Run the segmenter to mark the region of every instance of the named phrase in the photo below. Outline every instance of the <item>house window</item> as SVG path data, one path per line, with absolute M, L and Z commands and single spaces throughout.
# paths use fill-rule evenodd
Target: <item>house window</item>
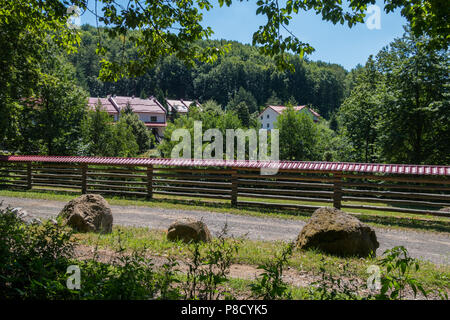
M 269 119 L 269 113 L 267 116 L 267 119 Z
M 151 116 L 151 117 L 150 121 L 153 122 L 157 122 L 157 117 L 155 116 Z
M 261 128 L 263 128 L 263 124 L 261 124 Z
M 261 120 L 263 120 L 263 116 L 261 116 Z
M 269 128 L 269 123 L 267 123 L 267 128 Z

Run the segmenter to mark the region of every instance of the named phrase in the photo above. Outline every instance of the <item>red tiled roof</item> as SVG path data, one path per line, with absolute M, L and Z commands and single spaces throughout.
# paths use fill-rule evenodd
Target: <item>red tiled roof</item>
M 128 102 L 130 103 L 131 107 L 135 113 L 156 113 L 161 114 L 166 113 L 165 109 L 161 105 L 156 99 L 152 97 L 147 99 L 142 99 L 134 97 L 116 96 L 111 98 L 117 105 L 121 109 L 125 108 Z
M 104 164 L 113 165 L 134 165 L 138 166 L 155 165 L 180 166 L 215 166 L 245 168 L 277 168 L 283 170 L 295 170 L 331 172 L 348 172 L 371 173 L 405 174 L 412 175 L 431 175 L 450 176 L 450 166 L 430 165 L 390 164 L 344 163 L 346 162 L 321 162 L 289 161 L 251 161 L 245 160 L 239 161 L 217 160 L 174 159 L 135 158 L 91 157 L 63 156 L 24 156 L 0 156 L 0 161 L 23 162 L 28 162 L 32 161 L 39 162 L 70 163 Z
M 94 109 L 96 105 L 97 105 L 99 100 L 104 110 L 105 109 L 108 113 L 112 114 L 116 114 L 119 112 L 118 111 L 115 107 L 109 100 L 108 98 L 98 98 L 90 97 L 88 100 L 88 106 L 92 109 Z
M 93 109 L 99 100 L 106 111 L 111 114 L 115 114 L 119 113 L 122 109 L 126 107 L 127 103 L 129 102 L 134 112 L 139 113 L 145 113 L 162 114 L 166 113 L 164 108 L 156 99 L 152 97 L 148 99 L 132 98 L 134 97 L 115 96 L 117 97 L 100 98 L 90 97 L 88 100 L 88 106 Z

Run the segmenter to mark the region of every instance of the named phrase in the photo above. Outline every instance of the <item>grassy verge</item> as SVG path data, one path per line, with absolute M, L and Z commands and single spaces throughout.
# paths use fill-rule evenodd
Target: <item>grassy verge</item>
M 155 198 L 151 200 L 145 200 L 136 198 L 112 196 L 104 196 L 111 205 L 130 206 L 138 206 L 155 207 L 167 209 L 190 210 L 209 211 L 253 216 L 260 217 L 271 217 L 285 219 L 289 219 L 308 220 L 312 212 L 300 210 L 267 208 L 257 207 L 245 207 L 233 208 L 228 201 L 214 200 L 205 200 L 191 199 L 184 197 L 171 197 L 155 195 Z M 399 228 L 414 229 L 422 231 L 450 232 L 450 219 L 446 217 L 439 217 L 424 215 L 417 215 L 388 212 L 381 212 L 366 210 L 349 210 L 347 211 L 357 215 L 360 220 L 370 225 L 378 227 Z M 0 196 L 61 201 L 67 202 L 74 198 L 77 194 L 64 192 L 44 191 L 35 190 L 31 191 L 22 191 L 0 190 Z M 330 204 L 323 203 L 324 207 Z M 312 204 L 304 202 L 299 204 Z
M 149 254 L 168 257 L 185 258 L 189 255 L 189 245 L 179 242 L 167 241 L 165 232 L 146 228 L 115 226 L 111 234 L 103 235 L 91 233 L 82 234 L 78 233 L 74 235 L 76 242 L 86 245 L 115 250 L 119 249 L 119 240 L 121 246 L 129 250 L 140 249 L 144 248 Z M 322 267 L 331 275 L 343 276 L 342 271 L 345 265 L 345 276 L 367 279 L 367 267 L 376 263 L 378 258 L 342 258 L 324 254 L 320 252 L 311 250 L 306 251 L 296 249 L 288 265 L 298 271 L 309 272 L 318 276 Z M 239 251 L 234 258 L 233 263 L 257 266 L 270 261 L 281 246 L 282 242 L 262 241 L 257 241 L 245 239 L 237 239 L 241 242 Z M 421 261 L 419 270 L 413 275 L 425 285 L 431 287 L 443 287 L 450 288 L 450 266 L 438 266 L 425 261 Z

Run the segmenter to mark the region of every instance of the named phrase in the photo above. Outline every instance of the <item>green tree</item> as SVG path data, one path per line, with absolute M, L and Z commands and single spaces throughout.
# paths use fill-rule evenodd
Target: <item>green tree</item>
M 150 144 L 151 146 L 152 141 L 151 137 L 153 136 L 149 132 L 143 121 L 140 120 L 138 115 L 134 113 L 130 113 L 128 114 L 123 114 L 120 118 L 119 122 L 124 122 L 131 130 L 134 136 L 139 148 L 138 153 L 143 153 L 150 149 Z
M 40 84 L 40 90 L 35 101 L 33 121 L 34 123 L 33 130 L 42 146 L 40 152 L 52 155 L 69 155 L 74 153 L 78 146 L 81 129 L 81 121 L 86 111 L 86 93 L 63 75 L 58 76 L 42 74 Z
M 412 163 L 422 164 L 427 163 L 450 164 L 450 147 L 448 143 L 450 135 L 450 127 L 448 119 L 450 118 L 449 79 L 450 64 L 447 52 L 442 50 L 428 50 L 427 42 L 434 40 L 422 37 L 418 38 L 407 32 L 403 38 L 395 40 L 391 45 L 380 52 L 377 57 L 377 63 L 386 78 L 381 90 L 385 91 L 385 98 L 380 105 L 381 115 L 378 126 L 379 134 L 379 143 L 382 159 L 389 162 Z
M 246 102 L 241 102 L 236 106 L 236 110 L 235 112 L 237 115 L 243 126 L 248 127 L 249 127 L 250 123 L 250 115 L 248 106 L 244 103 Z
M 93 156 L 105 156 L 109 155 L 109 147 L 110 143 L 113 138 L 112 119 L 106 111 L 101 108 L 103 108 L 99 100 L 93 111 L 90 109 L 83 119 L 82 128 L 82 136 L 83 142 L 80 146 L 80 155 Z
M 382 76 L 376 69 L 375 62 L 371 56 L 370 56 L 362 72 L 359 73 L 355 86 L 350 95 L 343 103 L 339 111 L 338 119 L 341 124 L 342 134 L 349 138 L 354 147 L 355 157 L 358 161 L 371 162 L 377 159 L 376 148 L 375 143 L 378 136 L 378 121 L 380 117 L 380 109 L 382 98 L 379 91 L 379 85 Z
M 245 88 L 240 87 L 238 91 L 234 93 L 234 94 L 230 100 L 226 108 L 226 110 L 234 111 L 238 111 L 240 103 L 241 104 L 242 102 L 246 106 L 249 113 L 254 113 L 252 112 L 258 111 L 257 103 L 256 100 L 251 93 L 244 89 Z
M 318 156 L 316 149 L 316 145 L 319 137 L 317 128 L 311 117 L 304 113 L 299 113 L 289 104 L 286 109 L 278 117 L 274 125 L 279 131 L 280 151 L 280 156 L 281 160 L 316 160 Z
M 139 146 L 134 135 L 131 127 L 127 125 L 127 123 L 123 121 L 116 122 L 112 126 L 112 131 L 113 139 L 111 139 L 110 144 L 108 150 L 109 156 L 120 157 L 137 157 L 139 150 Z
M 83 143 L 81 144 L 78 152 L 80 155 L 97 156 L 133 157 L 138 155 L 139 150 L 139 146 L 133 133 L 132 126 L 128 125 L 127 120 L 121 120 L 131 116 L 125 115 L 115 124 L 110 116 L 99 103 L 96 105 L 94 110 L 90 110 L 83 119 L 82 130 L 82 139 Z

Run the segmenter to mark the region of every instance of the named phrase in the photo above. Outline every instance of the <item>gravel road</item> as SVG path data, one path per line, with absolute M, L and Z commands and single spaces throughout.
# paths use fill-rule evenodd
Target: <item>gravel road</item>
M 213 234 L 217 234 L 227 222 L 229 229 L 229 234 L 235 236 L 246 236 L 250 239 L 261 240 L 294 240 L 304 225 L 305 221 L 273 218 L 254 217 L 250 216 L 203 211 L 172 209 L 166 209 L 154 207 L 130 206 L 111 206 L 115 224 L 144 227 L 155 229 L 166 229 L 172 222 L 181 217 L 191 217 L 203 220 Z M 400 245 L 407 248 L 411 256 L 430 261 L 437 264 L 450 264 L 450 234 L 379 228 L 375 228 L 380 246 L 377 251 L 379 255 L 385 250 Z M 45 218 L 55 217 L 64 206 L 66 202 L 0 196 L 0 203 L 14 207 L 20 207 L 36 217 Z

